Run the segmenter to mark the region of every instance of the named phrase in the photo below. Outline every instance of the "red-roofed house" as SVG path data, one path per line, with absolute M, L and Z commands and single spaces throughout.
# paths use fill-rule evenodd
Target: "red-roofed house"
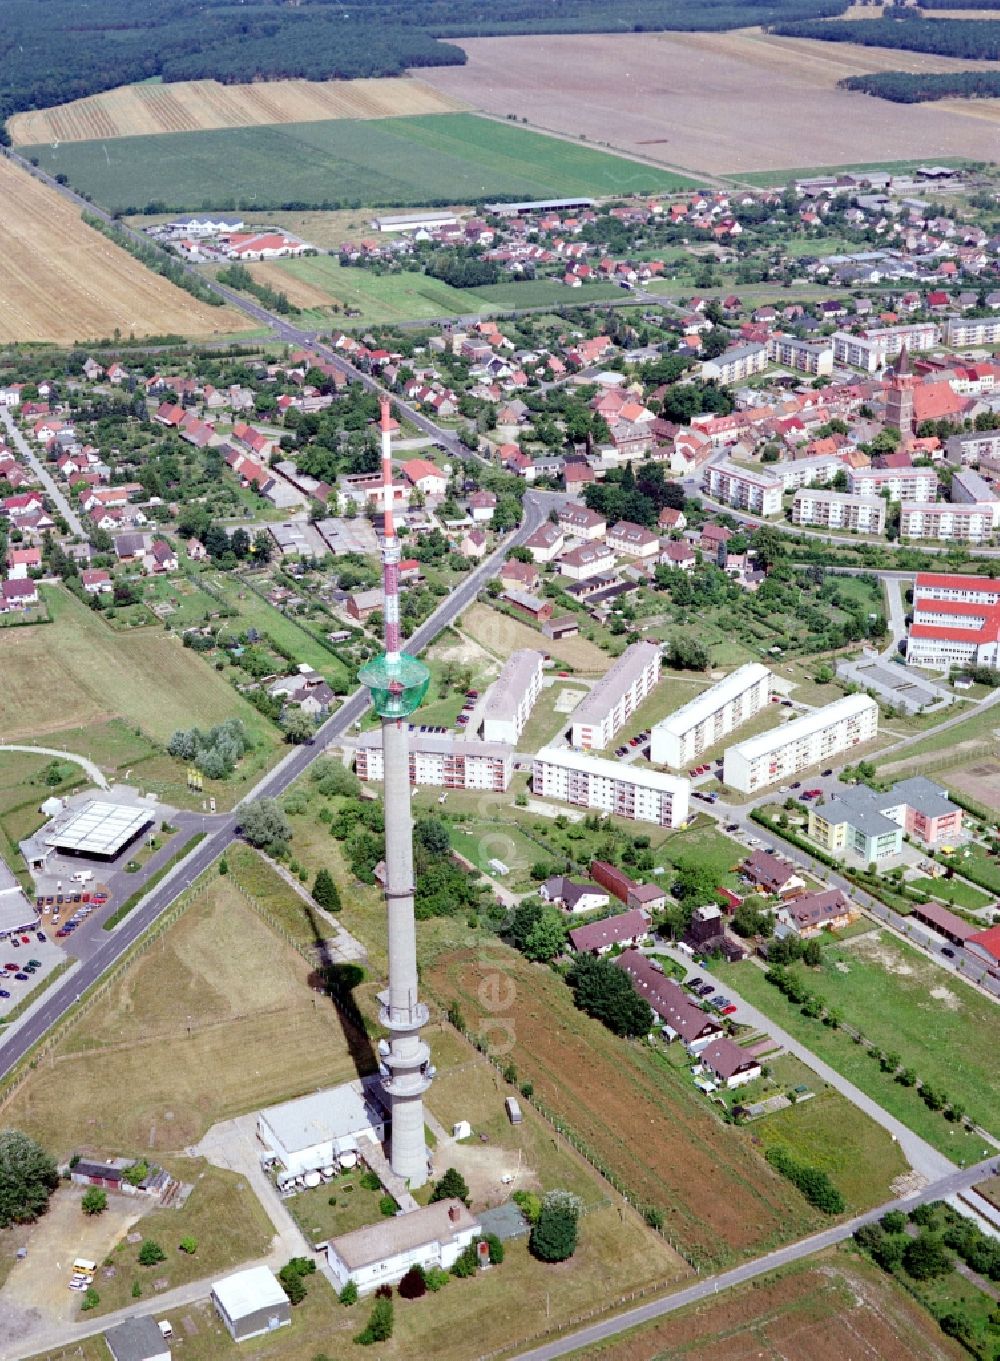
M 648 913 L 642 909 L 637 908 L 581 927 L 569 933 L 569 939 L 575 951 L 597 956 L 605 954 L 617 945 L 626 948 L 638 946 L 649 935 L 650 921 Z
M 428 460 L 416 458 L 409 460 L 401 465 L 401 470 L 408 481 L 425 495 L 432 496 L 443 496 L 447 490 L 448 478 L 441 470 Z
M 38 547 L 19 548 L 15 547 L 8 550 L 7 561 L 9 577 L 13 580 L 22 580 L 27 579 L 31 571 L 40 569 L 42 564 L 41 551 Z

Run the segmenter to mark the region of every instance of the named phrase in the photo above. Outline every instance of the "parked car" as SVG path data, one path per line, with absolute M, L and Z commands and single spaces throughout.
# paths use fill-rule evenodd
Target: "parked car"
M 941 948 L 941 954 L 948 958 L 955 958 L 955 951 L 951 948 L 946 946 Z
M 32 959 L 28 961 L 28 968 L 38 968 L 42 967 L 42 962 L 36 959 Z
M 11 997 L 11 993 L 7 990 L 3 989 L 0 989 L 0 999 L 8 999 Z
M 15 979 L 19 981 L 28 981 L 29 975 L 25 972 L 21 971 L 14 975 Z
M 823 777 L 829 777 L 833 775 L 833 768 L 827 768 L 821 772 Z
M 703 997 L 707 997 L 715 991 L 715 985 L 711 983 L 704 983 L 698 987 L 697 992 Z
M 721 1015 L 725 1016 L 729 1016 L 736 1013 L 737 1009 L 736 1004 L 730 1003 L 721 1009 Z
M 791 789 L 797 789 L 801 787 L 801 781 L 793 781 L 790 786 Z
M 44 943 L 47 939 L 43 931 L 39 930 L 36 933 L 36 938 L 39 943 Z
M 701 977 L 697 976 L 687 980 L 685 985 L 693 990 L 697 991 L 704 981 Z

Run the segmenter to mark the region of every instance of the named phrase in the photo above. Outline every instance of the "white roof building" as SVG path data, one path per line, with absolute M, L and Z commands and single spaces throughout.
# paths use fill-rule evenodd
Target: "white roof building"
M 687 765 L 738 726 L 746 722 L 768 704 L 770 672 L 760 663 L 749 663 L 740 667 L 655 725 L 652 729 L 650 759 L 655 765 L 664 764 L 679 768 Z
M 257 1118 L 257 1137 L 292 1177 L 334 1165 L 341 1154 L 358 1151 L 363 1142 L 381 1144 L 385 1134 L 383 1113 L 367 1098 L 360 1081 L 299 1098 L 260 1112 Z
M 779 727 L 728 748 L 724 756 L 723 779 L 732 788 L 748 793 L 778 782 L 802 770 L 869 741 L 877 735 L 879 710 L 877 703 L 867 695 L 857 694 L 844 697 Z
M 418 1264 L 426 1269 L 434 1267 L 448 1269 L 481 1232 L 481 1225 L 460 1200 L 452 1199 L 438 1202 L 368 1227 L 360 1228 L 331 1241 L 327 1249 L 328 1263 L 341 1288 L 352 1280 L 362 1293 L 400 1280 L 411 1266 Z
M 67 818 L 57 821 L 43 833 L 44 841 L 60 853 L 102 859 L 114 859 L 156 821 L 154 814 L 147 809 L 95 799 L 70 814 Z
M 519 649 L 509 657 L 497 679 L 493 684 L 485 703 L 483 721 L 483 738 L 486 742 L 516 744 L 525 726 L 542 687 L 544 654 L 531 649 Z
M 241 1271 L 213 1284 L 211 1293 L 213 1305 L 233 1339 L 238 1343 L 291 1324 L 290 1301 L 273 1273 L 267 1266 L 262 1265 Z
M 595 809 L 633 820 L 671 827 L 678 827 L 688 819 L 690 782 L 666 773 L 643 769 L 561 748 L 546 747 L 534 757 L 532 769 L 532 789 L 536 796 L 556 799 L 583 807 Z

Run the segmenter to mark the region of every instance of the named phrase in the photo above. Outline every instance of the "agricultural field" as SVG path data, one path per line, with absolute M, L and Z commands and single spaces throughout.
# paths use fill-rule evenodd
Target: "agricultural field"
M 514 651 L 523 648 L 532 648 L 549 653 L 555 660 L 574 670 L 586 674 L 603 675 L 609 665 L 609 655 L 581 635 L 557 641 L 550 640 L 529 625 L 482 604 L 475 604 L 459 619 L 458 627 L 498 658 L 505 659 Z
M 835 87 L 847 75 L 887 69 L 929 71 L 989 66 L 927 55 L 765 35 L 757 28 L 724 33 L 649 33 L 611 36 L 598 34 L 460 39 L 468 64 L 425 72 L 423 77 L 439 91 L 502 119 L 512 113 L 538 128 L 606 147 L 683 172 L 740 176 L 745 172 L 926 158 L 932 147 L 934 156 L 993 160 L 996 133 L 989 112 L 999 101 L 942 101 L 932 109 L 880 104 L 876 118 L 867 97 Z M 805 124 L 800 115 L 804 106 L 811 112 Z
M 879 1049 L 899 1055 L 903 1067 L 913 1067 L 919 1079 L 963 1106 L 969 1115 L 989 1130 L 1000 1128 L 1000 1098 L 993 1077 L 993 1056 L 1000 1038 L 1000 1022 L 993 1004 L 965 983 L 942 970 L 916 950 L 887 933 L 871 932 L 843 943 L 825 945 L 821 964 L 816 971 L 791 966 L 802 973 L 806 986 Z M 878 1063 L 843 1031 L 803 1017 L 752 963 L 718 966 L 719 978 L 810 1047 L 813 1051 L 944 1154 L 963 1166 L 985 1156 L 983 1143 L 925 1105 L 914 1088 L 906 1088 L 881 1071 Z M 976 1046 L 967 1044 L 970 1032 L 979 1038 Z M 933 1046 L 926 1042 L 930 1032 L 936 1037 Z
M 155 201 L 171 209 L 201 209 L 205 203 L 248 209 L 294 201 L 306 206 L 341 207 L 361 203 L 399 206 L 500 197 L 522 198 L 667 190 L 684 184 L 676 175 L 597 150 L 470 114 L 454 113 L 408 118 L 316 121 L 56 144 L 42 143 L 23 148 L 50 173 L 65 173 L 73 185 L 110 210 L 134 212 Z
M 924 1311 L 884 1274 L 846 1249 L 820 1254 L 775 1275 L 770 1276 L 593 1348 L 577 1353 L 580 1361 L 665 1361 L 667 1357 L 698 1361 L 835 1361 L 862 1356 L 868 1361 L 957 1361 L 966 1354 L 959 1345 L 943 1336 Z
M 124 337 L 171 334 L 202 338 L 241 330 L 241 317 L 230 308 L 207 306 L 152 272 L 83 221 L 77 208 L 6 158 L 0 158 L 0 196 L 5 208 L 0 223 L 0 256 L 4 261 L 4 281 L 0 296 L 0 341 L 42 341 L 68 343 L 120 333 Z
M 120 717 L 162 743 L 177 729 L 197 724 L 206 727 L 230 717 L 240 717 L 258 745 L 256 753 L 244 764 L 247 768 L 266 760 L 276 744 L 276 731 L 193 651 L 183 648 L 179 639 L 157 629 L 140 629 L 128 634 L 117 634 L 97 615 L 62 588 L 45 588 L 53 624 L 16 630 L 4 642 L 5 685 L 0 693 L 0 736 L 9 740 L 51 738 L 62 729 L 76 729 Z M 53 706 L 51 685 L 58 683 L 59 703 Z M 48 685 L 38 685 L 39 676 L 48 676 Z
M 755 1254 L 815 1227 L 819 1219 L 798 1193 L 774 1174 L 739 1132 L 722 1125 L 686 1079 L 658 1055 L 637 1044 L 627 1044 L 575 1009 L 569 989 L 552 971 L 532 965 L 498 943 L 494 947 L 446 953 L 425 973 L 429 990 L 440 1006 L 458 1000 L 471 1033 L 484 1032 L 491 1045 L 516 1065 L 519 1080 L 531 1080 L 537 1097 L 628 1189 L 633 1204 L 658 1207 L 664 1214 L 666 1236 L 691 1260 L 703 1265 Z M 485 1012 L 481 998 L 493 995 L 511 999 L 507 1008 Z
M 53 107 L 14 114 L 7 124 L 14 147 L 43 142 L 69 142 L 240 127 L 341 119 L 362 120 L 452 112 L 463 106 L 417 79 L 386 78 L 339 81 L 276 80 L 245 85 L 199 80 L 128 85 Z
M 214 1122 L 330 1084 L 350 1080 L 375 1064 L 366 1040 L 346 1031 L 332 1004 L 317 999 L 307 986 L 308 966 L 298 952 L 279 938 L 224 877 L 206 878 L 201 894 L 176 923 L 163 933 L 61 1039 L 53 1053 L 3 1107 L 4 1123 L 28 1131 L 59 1157 L 68 1157 L 78 1145 L 164 1156 L 196 1142 Z M 118 1101 L 107 1102 L 108 1071 L 113 1063 Z M 280 1063 L 274 1045 L 281 1033 Z
M 325 255 L 278 262 L 272 265 L 252 267 L 255 276 L 286 292 L 295 305 L 312 307 L 334 304 L 358 314 L 348 319 L 355 324 L 391 324 L 403 321 L 457 316 L 485 310 L 477 291 L 455 289 L 442 281 L 414 271 L 380 275 L 363 268 L 342 267 L 337 259 Z

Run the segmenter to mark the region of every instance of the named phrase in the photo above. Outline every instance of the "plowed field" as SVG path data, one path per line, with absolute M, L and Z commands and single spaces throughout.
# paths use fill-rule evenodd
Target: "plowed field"
M 420 81 L 401 78 L 313 82 L 302 80 L 283 80 L 245 85 L 227 85 L 211 80 L 126 86 L 47 109 L 16 114 L 7 124 L 15 146 L 56 141 L 61 142 L 331 119 L 366 119 L 447 112 L 466 107 L 463 103 L 440 93 Z
M 229 308 L 206 306 L 154 273 L 86 224 L 71 203 L 5 158 L 0 158 L 0 257 L 3 261 L 3 283 L 0 289 L 0 341 L 41 341 L 66 342 L 111 336 L 117 327 L 124 337 L 173 333 L 198 337 L 243 330 L 246 322 Z

